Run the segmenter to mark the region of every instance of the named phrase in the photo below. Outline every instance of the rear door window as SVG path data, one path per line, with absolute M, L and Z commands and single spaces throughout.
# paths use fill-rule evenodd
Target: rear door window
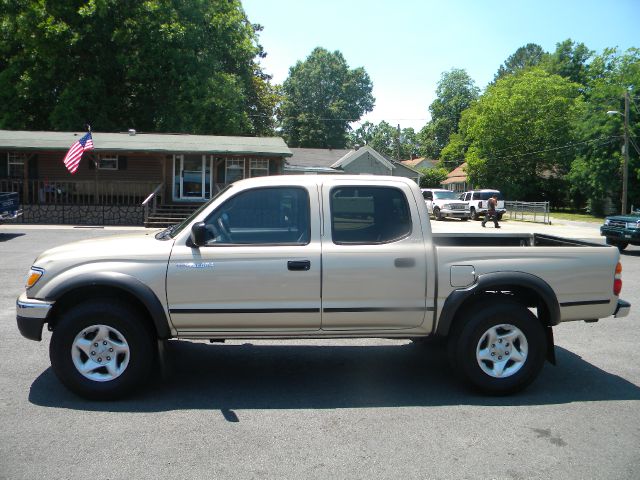
M 412 228 L 409 205 L 403 192 L 397 188 L 389 187 L 353 187 L 348 186 L 331 188 L 330 197 L 332 238 L 335 244 L 377 244 L 393 242 L 406 237 L 411 234 Z

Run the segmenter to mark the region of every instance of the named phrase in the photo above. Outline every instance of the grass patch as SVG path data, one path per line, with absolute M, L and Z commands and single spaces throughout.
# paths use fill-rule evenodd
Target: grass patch
M 550 211 L 550 218 L 565 220 L 586 222 L 603 224 L 604 220 L 604 216 L 596 216 L 588 214 L 582 213 L 572 213 L 568 212 Z

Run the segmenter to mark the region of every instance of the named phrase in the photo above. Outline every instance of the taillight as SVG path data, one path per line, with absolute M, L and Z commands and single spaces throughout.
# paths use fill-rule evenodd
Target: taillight
M 622 270 L 622 266 L 620 262 L 618 262 L 615 271 L 613 287 L 613 292 L 615 296 L 619 296 L 620 293 L 622 288 L 622 281 L 621 276 Z

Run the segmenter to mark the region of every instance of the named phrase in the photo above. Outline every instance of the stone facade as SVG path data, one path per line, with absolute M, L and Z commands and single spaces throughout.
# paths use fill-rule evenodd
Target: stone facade
M 139 205 L 130 206 L 104 205 L 58 205 L 22 205 L 23 215 L 17 219 L 6 223 L 45 224 L 99 225 L 143 226 L 144 222 L 144 208 Z

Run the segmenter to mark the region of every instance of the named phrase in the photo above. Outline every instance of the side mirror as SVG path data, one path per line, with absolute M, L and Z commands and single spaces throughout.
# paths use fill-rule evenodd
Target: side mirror
M 198 247 L 206 245 L 207 230 L 205 222 L 198 222 L 193 225 L 191 229 L 191 240 L 194 245 Z

